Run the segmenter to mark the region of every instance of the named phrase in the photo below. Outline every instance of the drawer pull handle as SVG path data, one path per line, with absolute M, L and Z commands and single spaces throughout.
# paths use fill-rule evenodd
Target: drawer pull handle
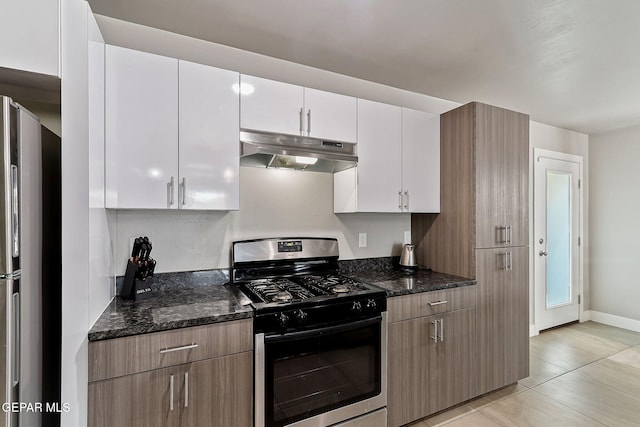
M 160 354 L 164 354 L 173 352 L 186 350 L 193 349 L 198 347 L 198 344 L 194 343 L 191 343 L 193 344 L 177 347 L 169 348 L 161 350 L 160 349 Z
M 445 304 L 449 301 L 446 300 L 442 300 L 444 301 L 430 302 L 428 302 L 429 306 L 435 306 Z

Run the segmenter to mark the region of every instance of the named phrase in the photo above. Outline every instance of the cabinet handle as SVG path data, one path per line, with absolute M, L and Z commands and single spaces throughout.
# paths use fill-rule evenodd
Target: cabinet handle
M 507 270 L 510 271 L 512 270 L 512 252 L 510 251 L 508 252 L 507 253 Z
M 399 191 L 398 194 L 398 207 L 401 211 L 402 209 L 402 191 Z
M 168 185 L 169 191 L 168 197 L 169 201 L 169 205 L 172 206 L 174 203 L 174 178 L 175 177 L 171 176 L 170 181 Z
M 496 240 L 496 243 L 501 244 L 506 244 L 507 240 L 507 227 L 505 226 L 497 226 L 496 229 L 500 232 L 499 235 Z
M 184 378 L 185 384 L 185 400 L 184 407 L 187 408 L 189 404 L 189 373 L 187 372 L 185 372 L 185 380 Z
M 173 373 L 170 377 L 170 411 L 173 411 L 174 409 L 174 405 L 173 401 L 174 395 L 174 376 Z
M 409 195 L 408 191 L 404 191 L 405 200 L 404 207 L 404 208 L 408 210 L 409 206 Z
M 505 252 L 500 254 L 500 255 L 503 259 L 503 262 L 501 267 L 499 268 L 502 270 L 507 271 L 508 265 L 508 257 L 507 252 Z
M 444 340 L 443 329 L 444 331 L 443 324 L 444 324 L 443 319 L 440 319 L 440 342 L 443 342 Z
M 303 136 L 303 130 L 304 132 L 303 123 L 303 115 L 304 113 L 303 108 L 301 108 L 299 114 L 299 127 L 300 135 Z
M 512 244 L 512 226 L 508 225 L 505 227 L 506 231 L 506 244 Z
M 431 336 L 431 338 L 436 344 L 438 341 L 438 320 L 436 320 L 431 322 L 434 326 L 434 334 L 435 335 Z
M 170 348 L 168 348 L 160 350 L 160 354 L 164 354 L 173 352 L 186 350 L 193 349 L 198 347 L 198 344 L 194 343 L 193 343 L 189 345 L 188 345 Z
M 449 301 L 445 300 L 440 300 L 442 301 L 432 302 L 428 302 L 429 306 L 435 306 L 443 304 L 445 304 Z
M 307 115 L 307 135 L 310 136 L 311 128 L 311 111 L 309 108 Z
M 186 205 L 186 177 L 183 177 L 181 185 L 181 192 L 182 198 L 181 205 L 184 206 Z

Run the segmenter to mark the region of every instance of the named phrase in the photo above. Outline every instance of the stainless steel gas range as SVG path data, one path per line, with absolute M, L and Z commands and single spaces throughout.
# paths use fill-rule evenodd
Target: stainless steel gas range
M 232 244 L 232 282 L 249 298 L 254 309 L 255 353 L 255 427 L 310 426 L 386 426 L 386 373 L 387 335 L 386 296 L 384 290 L 338 274 L 338 241 L 330 238 L 286 238 L 239 241 Z

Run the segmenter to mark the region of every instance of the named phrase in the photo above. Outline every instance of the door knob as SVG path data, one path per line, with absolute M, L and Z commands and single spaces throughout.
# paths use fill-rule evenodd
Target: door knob
M 539 256 L 546 256 L 549 254 L 545 251 L 540 251 L 539 254 Z

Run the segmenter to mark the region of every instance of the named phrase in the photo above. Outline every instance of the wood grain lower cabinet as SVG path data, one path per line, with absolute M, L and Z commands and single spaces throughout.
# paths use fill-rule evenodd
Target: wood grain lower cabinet
M 235 426 L 242 427 L 251 427 L 253 419 L 253 352 L 245 352 L 234 355 L 207 360 L 191 364 L 188 370 L 188 387 L 184 387 L 188 392 L 188 406 L 185 410 L 185 421 L 182 425 L 192 427 L 200 427 L 204 426 L 219 427 Z
M 216 427 L 236 426 L 240 427 L 252 425 L 253 391 L 253 352 L 250 351 L 187 364 L 89 383 L 89 426 L 96 427 L 130 426 L 135 427 L 171 427 L 176 426 L 199 427 L 205 426 Z
M 185 370 L 182 366 L 161 369 L 100 381 L 89 383 L 89 426 L 94 427 L 128 426 L 133 427 L 162 426 L 171 427 L 180 425 L 182 406 L 176 403 L 176 399 L 179 395 L 178 384 Z M 171 403 L 171 385 L 173 376 L 173 384 L 174 404 L 172 410 Z
M 388 380 L 388 414 L 389 426 L 399 426 L 414 421 L 471 398 L 475 395 L 475 328 L 476 308 L 468 308 L 461 310 L 453 311 L 390 323 L 389 327 Z
M 253 418 L 253 359 L 251 318 L 235 321 L 103 341 L 91 342 L 89 364 L 90 380 L 88 387 L 89 403 L 88 414 L 90 427 L 130 426 L 135 427 L 224 427 L 228 426 L 251 427 Z
M 529 375 L 528 288 L 528 247 L 484 249 L 476 251 L 477 262 L 478 312 L 477 332 L 478 340 L 478 395 L 482 394 L 513 383 Z

